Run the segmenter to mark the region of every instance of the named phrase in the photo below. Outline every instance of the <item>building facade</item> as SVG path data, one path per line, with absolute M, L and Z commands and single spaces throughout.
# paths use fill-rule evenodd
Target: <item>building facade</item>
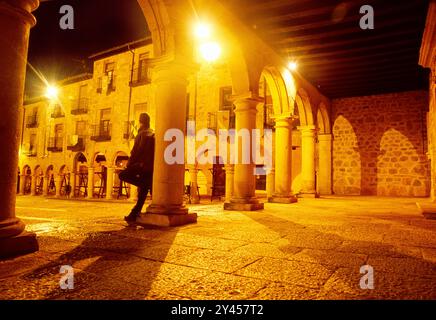
M 151 117 L 151 127 L 155 128 L 157 107 L 153 100 L 156 87 L 152 81 L 153 66 L 151 62 L 153 51 L 152 39 L 142 39 L 90 56 L 93 63 L 93 73 L 80 75 L 60 81 L 57 85 L 59 92 L 56 99 L 50 99 L 44 95 L 24 101 L 17 193 L 23 195 L 86 198 L 126 199 L 135 196 L 136 188 L 121 182 L 117 175 L 126 165 L 139 125 L 138 121 L 140 113 L 147 112 Z M 230 72 L 225 61 L 213 63 L 200 63 L 197 72 L 189 78 L 186 119 L 194 122 L 196 131 L 207 129 L 217 134 L 219 129 L 235 129 L 235 115 L 232 94 L 232 82 Z M 190 186 L 192 201 L 198 201 L 198 195 L 211 196 L 211 200 L 226 196 L 226 175 L 233 175 L 233 165 L 186 164 L 185 185 Z M 256 125 L 262 135 L 264 128 L 274 130 L 272 98 L 266 79 L 262 78 L 259 84 L 262 102 L 257 106 Z M 292 184 L 293 193 L 297 194 L 302 190 L 301 175 L 301 133 L 299 120 L 296 116 L 293 123 Z M 256 175 L 256 188 L 271 197 L 274 191 L 274 169 L 270 175 Z M 321 193 L 329 194 L 330 187 L 321 187 Z M 198 150 L 204 141 L 195 141 Z M 227 198 L 232 193 L 227 189 Z

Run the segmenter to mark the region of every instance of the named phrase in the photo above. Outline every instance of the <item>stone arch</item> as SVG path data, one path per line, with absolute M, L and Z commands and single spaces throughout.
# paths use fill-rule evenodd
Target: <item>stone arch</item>
M 126 152 L 122 151 L 117 151 L 119 152 L 116 152 L 111 163 L 112 163 L 113 166 L 117 168 L 124 168 L 126 165 L 129 158 L 128 154 Z
M 346 195 L 360 195 L 361 191 L 362 170 L 361 157 L 358 140 L 355 130 L 349 120 L 342 115 L 339 115 L 334 122 L 333 130 L 333 134 L 335 138 L 333 141 L 333 158 L 334 168 L 342 168 L 339 170 L 334 170 L 333 175 L 333 190 L 335 194 Z M 339 131 L 347 131 L 350 133 L 346 135 L 339 135 Z
M 272 99 L 274 111 L 274 115 L 279 115 L 292 112 L 287 89 L 286 84 L 281 74 L 275 67 L 270 66 L 264 68 L 261 75 L 261 79 L 265 79 L 266 84 L 268 87 Z
M 317 119 L 316 117 L 317 123 L 318 134 L 330 134 L 331 132 L 330 121 L 329 116 L 325 103 L 321 102 L 319 105 L 317 113 Z
M 37 164 L 34 170 L 35 186 L 35 195 L 39 195 L 43 194 L 44 178 L 44 172 L 41 166 Z
M 23 195 L 27 195 L 31 193 L 32 181 L 32 171 L 30 166 L 28 165 L 24 165 L 22 173 L 23 183 L 22 191 Z
M 77 173 L 80 172 L 81 169 L 79 169 L 83 166 L 87 167 L 88 160 L 87 159 L 83 152 L 79 152 L 75 155 L 73 163 L 73 172 Z
M 301 126 L 313 125 L 314 124 L 313 117 L 313 112 L 309 96 L 306 91 L 302 88 L 298 88 L 296 98 L 295 100 L 297 109 L 298 107 L 298 112 Z
M 155 57 L 175 57 L 179 55 L 184 56 L 192 56 L 193 52 L 189 52 L 192 48 L 192 38 L 189 33 L 190 29 L 188 24 L 193 21 L 196 16 L 192 5 L 190 1 L 186 0 L 137 0 L 145 18 L 152 37 L 154 54 Z
M 369 181 L 375 179 L 376 189 L 374 194 L 382 196 L 391 196 L 395 197 L 400 196 L 404 196 L 425 197 L 429 195 L 430 188 L 430 184 L 428 180 L 427 161 L 424 155 L 420 154 L 412 141 L 404 134 L 398 130 L 391 128 L 384 132 L 380 139 L 379 152 L 373 163 L 375 167 L 372 176 L 364 178 Z
M 46 170 L 47 188 L 46 192 L 48 196 L 53 195 L 57 194 L 56 193 L 56 182 L 54 176 L 55 169 L 54 165 L 49 165 Z

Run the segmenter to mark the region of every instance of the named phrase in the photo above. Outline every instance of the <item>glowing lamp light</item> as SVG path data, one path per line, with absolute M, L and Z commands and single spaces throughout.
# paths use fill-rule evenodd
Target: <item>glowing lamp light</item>
M 221 53 L 221 48 L 219 44 L 215 42 L 209 42 L 201 45 L 199 49 L 200 49 L 200 53 L 202 58 L 208 62 L 213 62 L 217 60 L 220 57 Z
M 56 100 L 58 98 L 58 94 L 59 92 L 57 87 L 50 85 L 48 86 L 47 86 L 45 95 L 48 99 L 52 100 Z
M 288 63 L 288 69 L 292 71 L 298 70 L 297 69 L 298 66 L 296 62 L 292 61 Z
M 209 25 L 205 23 L 198 23 L 195 27 L 195 28 L 194 32 L 196 37 L 199 39 L 207 39 L 210 37 L 211 33 L 211 29 Z

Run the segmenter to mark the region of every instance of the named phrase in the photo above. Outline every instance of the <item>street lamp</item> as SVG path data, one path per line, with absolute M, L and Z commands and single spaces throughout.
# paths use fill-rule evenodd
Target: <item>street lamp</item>
M 216 42 L 208 42 L 201 44 L 199 48 L 201 57 L 206 61 L 210 63 L 214 62 L 215 61 L 220 57 L 221 53 L 221 46 Z
M 298 67 L 297 63 L 294 61 L 290 61 L 288 64 L 288 69 L 291 71 L 296 71 Z
M 50 100 L 57 100 L 58 98 L 59 91 L 57 87 L 52 85 L 47 85 L 46 90 L 45 96 Z

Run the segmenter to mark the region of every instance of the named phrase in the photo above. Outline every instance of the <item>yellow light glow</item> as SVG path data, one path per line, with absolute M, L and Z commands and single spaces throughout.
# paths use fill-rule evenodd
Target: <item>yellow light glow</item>
M 297 64 L 295 61 L 290 61 L 288 64 L 288 69 L 292 71 L 298 70 L 297 69 L 298 65 Z
M 220 57 L 221 53 L 221 47 L 218 43 L 214 42 L 208 42 L 201 45 L 200 46 L 200 53 L 202 58 L 208 62 L 213 62 L 217 60 Z
M 48 99 L 52 100 L 56 100 L 58 98 L 58 94 L 59 92 L 58 88 L 52 85 L 48 85 L 46 89 L 46 93 L 45 95 Z
M 210 38 L 211 34 L 211 26 L 205 23 L 198 23 L 195 27 L 195 35 L 198 39 L 202 39 L 202 40 Z

